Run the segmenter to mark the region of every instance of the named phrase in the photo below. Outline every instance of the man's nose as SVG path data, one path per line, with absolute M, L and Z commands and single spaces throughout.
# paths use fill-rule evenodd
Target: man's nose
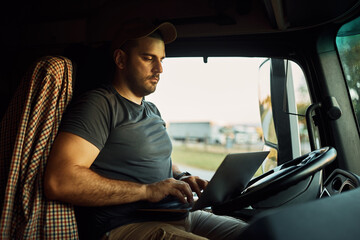
M 157 60 L 154 64 L 153 71 L 156 73 L 162 73 L 163 71 L 162 63 L 161 60 Z

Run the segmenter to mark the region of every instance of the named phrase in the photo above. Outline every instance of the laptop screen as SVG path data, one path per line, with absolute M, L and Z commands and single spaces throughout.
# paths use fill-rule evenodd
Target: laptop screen
M 251 179 L 266 157 L 269 153 L 269 151 L 261 151 L 259 152 L 233 153 L 227 155 L 216 171 L 214 175 L 198 200 L 195 204 L 192 210 L 196 210 L 204 208 L 216 204 L 225 202 L 235 191 L 240 192 L 245 188 Z

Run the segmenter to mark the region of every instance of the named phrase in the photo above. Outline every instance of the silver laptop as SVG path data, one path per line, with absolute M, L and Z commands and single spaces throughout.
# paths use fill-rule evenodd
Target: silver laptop
M 269 151 L 262 151 L 258 152 L 234 153 L 227 155 L 218 168 L 205 189 L 195 203 L 191 204 L 184 204 L 179 201 L 174 201 L 175 197 L 171 196 L 168 197 L 156 204 L 156 209 L 150 206 L 143 209 L 138 209 L 141 211 L 170 211 L 181 212 L 198 210 L 218 204 L 225 202 L 229 199 L 234 192 L 241 192 L 247 185 L 269 153 Z

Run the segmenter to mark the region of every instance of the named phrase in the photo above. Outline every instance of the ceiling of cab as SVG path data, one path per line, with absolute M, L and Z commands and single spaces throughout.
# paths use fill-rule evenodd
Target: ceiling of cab
M 34 1 L 27 1 L 21 4 L 13 0 L 8 7 L 4 8 L 1 23 L 16 39 L 23 38 L 29 44 L 80 42 L 99 42 L 111 40 L 113 33 L 121 22 L 129 18 L 146 17 L 161 21 L 170 21 L 176 25 L 180 37 L 222 36 L 227 35 L 252 34 L 278 32 L 306 28 L 325 23 L 330 20 L 339 18 L 359 6 L 359 0 L 180 0 L 129 0 L 125 1 L 117 0 L 64 0 L 58 1 L 36 0 Z

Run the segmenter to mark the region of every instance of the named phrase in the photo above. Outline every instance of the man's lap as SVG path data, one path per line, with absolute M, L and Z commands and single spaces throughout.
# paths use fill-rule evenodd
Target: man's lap
M 197 211 L 193 212 L 190 212 L 188 217 L 182 220 L 173 222 L 147 222 L 130 224 L 118 227 L 109 232 L 107 239 L 112 240 L 123 239 L 121 240 L 132 239 L 142 239 L 144 240 L 157 239 L 186 240 L 191 239 L 201 240 L 208 239 L 237 239 L 243 229 L 247 224 L 240 220 L 225 216 L 220 216 L 204 211 Z

